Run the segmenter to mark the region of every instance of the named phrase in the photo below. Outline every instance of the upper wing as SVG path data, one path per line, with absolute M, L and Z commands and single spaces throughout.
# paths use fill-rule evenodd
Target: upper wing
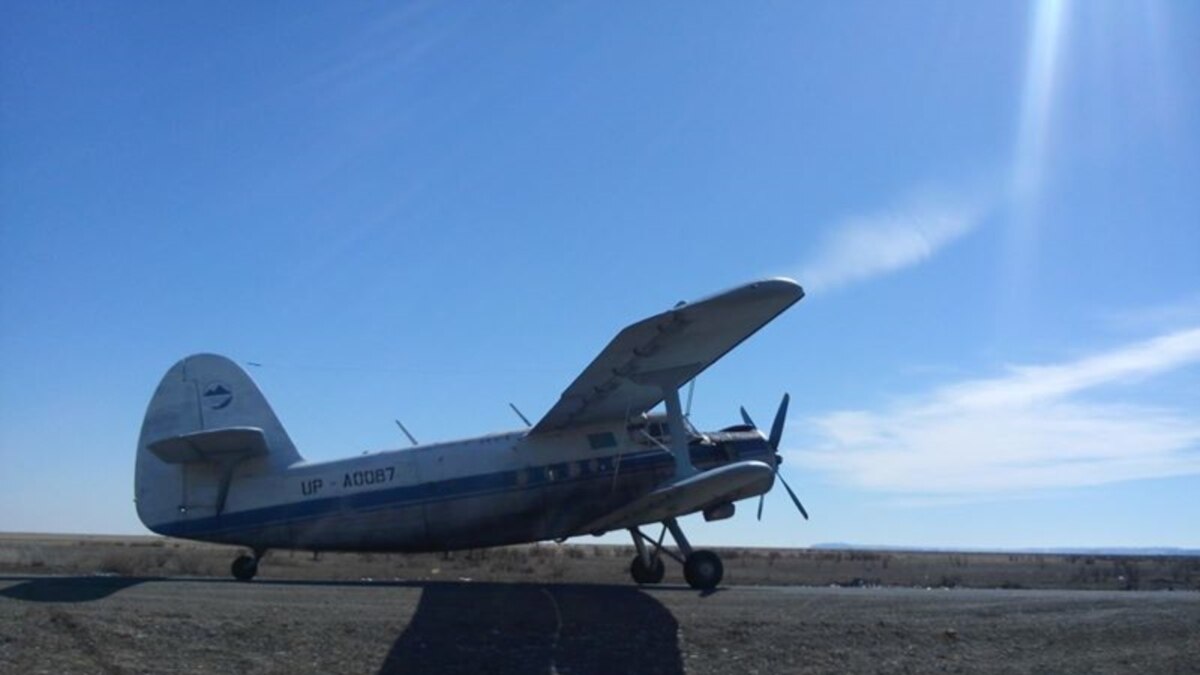
M 748 284 L 689 304 L 685 304 L 635 323 L 622 330 L 562 394 L 560 399 L 534 427 L 531 433 L 543 433 L 591 423 L 623 420 L 651 409 L 663 400 L 663 386 L 678 387 L 690 380 L 804 296 L 802 288 L 791 279 L 777 278 Z

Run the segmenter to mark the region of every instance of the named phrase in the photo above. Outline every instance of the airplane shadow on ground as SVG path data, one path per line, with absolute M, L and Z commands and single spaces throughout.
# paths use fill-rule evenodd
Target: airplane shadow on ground
M 89 576 L 77 577 L 0 577 L 0 581 L 22 581 L 15 585 L 0 589 L 0 597 L 26 601 L 56 603 L 72 603 L 96 601 L 108 597 L 121 590 L 149 581 L 156 581 L 161 579 L 144 577 Z
M 426 583 L 411 622 L 390 649 L 379 673 L 570 673 L 574 674 L 645 673 L 681 674 L 683 670 L 677 638 L 678 622 L 658 600 L 633 586 L 475 583 Z
M 678 642 L 678 622 L 656 598 L 633 586 L 611 585 L 460 582 L 372 582 L 288 580 L 258 580 L 255 585 L 403 587 L 422 589 L 420 601 L 409 623 L 393 643 L 378 672 L 383 673 L 569 673 L 573 675 L 625 673 L 683 674 L 683 667 Z M 0 577 L 0 581 L 20 581 L 0 590 L 0 597 L 33 602 L 72 603 L 98 601 L 141 583 L 195 583 L 238 584 L 233 580 L 206 578 L 125 577 L 89 576 L 63 577 Z M 657 592 L 695 592 L 681 587 L 662 587 Z

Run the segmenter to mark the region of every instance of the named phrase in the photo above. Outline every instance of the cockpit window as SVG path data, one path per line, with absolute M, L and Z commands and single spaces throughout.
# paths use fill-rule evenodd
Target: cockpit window
M 588 440 L 592 450 L 600 450 L 617 446 L 616 438 L 612 432 L 602 432 L 588 435 Z
M 671 437 L 669 421 L 662 419 L 656 419 L 644 424 L 635 424 L 628 427 L 631 434 L 637 440 L 643 443 L 649 442 L 642 433 L 662 443 L 667 442 Z M 699 436 L 698 431 L 684 418 L 685 433 L 689 439 Z

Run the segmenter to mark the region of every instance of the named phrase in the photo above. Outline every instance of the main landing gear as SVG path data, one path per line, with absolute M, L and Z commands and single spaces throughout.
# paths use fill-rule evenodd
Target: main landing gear
M 636 527 L 629 529 L 638 552 L 630 564 L 630 572 L 635 582 L 641 585 L 656 584 L 662 581 L 665 571 L 661 554 L 665 554 L 683 565 L 685 578 L 690 587 L 700 590 L 710 590 L 718 586 L 723 577 L 723 565 L 718 555 L 711 551 L 693 549 L 673 517 L 663 522 L 664 527 L 657 541 L 647 536 Z M 662 546 L 665 534 L 669 529 L 682 556 Z M 647 542 L 653 546 L 653 550 L 646 546 Z
M 264 553 L 256 551 L 253 556 L 241 555 L 234 560 L 231 566 L 231 572 L 235 579 L 242 581 L 250 581 L 256 575 L 259 561 Z

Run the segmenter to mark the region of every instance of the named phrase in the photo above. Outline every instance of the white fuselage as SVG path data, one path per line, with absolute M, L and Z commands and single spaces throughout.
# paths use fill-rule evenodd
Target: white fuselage
M 585 525 L 656 488 L 674 475 L 674 459 L 663 447 L 618 424 L 555 434 L 502 433 L 464 440 L 375 453 L 331 462 L 301 462 L 271 475 L 233 474 L 222 513 L 215 513 L 212 477 L 204 466 L 189 466 L 184 481 L 184 497 L 178 518 L 151 527 L 166 535 L 249 546 L 254 549 L 289 548 L 318 550 L 431 551 L 481 547 L 564 538 L 585 533 Z M 694 438 L 689 452 L 696 467 L 707 468 L 744 459 L 767 460 L 771 452 L 757 431 L 739 431 Z

